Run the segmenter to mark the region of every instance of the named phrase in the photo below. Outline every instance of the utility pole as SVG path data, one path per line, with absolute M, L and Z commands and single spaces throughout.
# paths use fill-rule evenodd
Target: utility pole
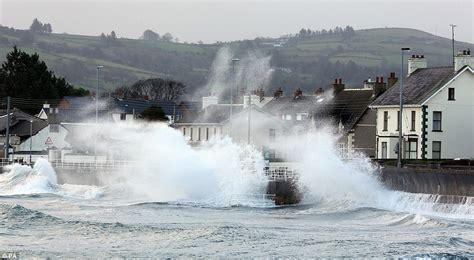
M 252 107 L 251 100 L 251 93 L 249 93 L 249 95 L 248 99 L 249 105 L 248 110 L 249 108 L 248 117 L 248 131 L 247 135 L 248 135 L 247 137 L 248 145 L 250 145 L 251 127 L 251 111 Z
M 99 91 L 100 79 L 99 77 L 100 73 L 100 69 L 104 67 L 102 65 L 98 65 L 97 68 L 97 77 L 96 96 L 96 104 L 95 123 L 95 128 L 94 147 L 94 160 L 96 168 L 97 166 L 97 148 L 98 130 L 98 117 L 99 99 Z
M 32 131 L 33 121 L 34 120 L 30 119 L 30 140 L 29 147 L 30 145 L 29 150 L 29 160 L 31 166 L 32 164 Z
M 10 138 L 10 96 L 8 96 L 7 99 L 7 110 L 6 117 L 7 115 L 6 124 L 6 140 L 4 145 L 5 151 L 5 157 L 7 160 L 8 163 L 9 161 L 9 156 Z
M 399 133 L 398 152 L 398 157 L 397 168 L 401 168 L 402 166 L 402 161 L 401 163 L 402 157 L 403 145 L 403 131 L 402 127 L 403 115 L 403 78 L 404 58 L 404 52 L 410 50 L 410 48 L 404 47 L 405 48 L 401 48 L 402 53 L 401 62 L 400 84 L 399 87 L 400 91 L 399 96 L 400 94 L 400 114 L 398 122 Z
M 239 61 L 239 59 L 238 58 L 234 58 L 233 60 L 232 58 L 232 81 L 230 93 L 230 112 L 229 124 L 230 126 L 229 131 L 229 135 L 232 139 L 232 127 L 233 107 L 233 89 L 235 88 L 236 82 L 235 67 L 235 63 Z
M 455 66 L 455 39 L 454 41 L 455 33 L 455 28 L 458 26 L 454 24 L 450 24 L 452 31 L 452 64 L 454 68 Z

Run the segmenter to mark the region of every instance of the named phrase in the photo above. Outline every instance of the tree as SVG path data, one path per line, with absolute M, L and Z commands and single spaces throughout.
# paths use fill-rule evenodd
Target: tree
M 35 18 L 32 23 L 30 27 L 30 31 L 34 33 L 38 33 L 43 32 L 43 24 L 36 18 Z
M 155 106 L 151 106 L 143 111 L 141 115 L 141 117 L 143 120 L 150 121 L 168 121 L 168 119 L 161 107 Z
M 141 38 L 144 40 L 151 41 L 155 41 L 159 40 L 160 37 L 159 34 L 151 30 L 145 30 L 143 33 Z
M 114 41 L 117 37 L 116 34 L 113 30 L 110 35 L 110 36 Z
M 151 100 L 177 100 L 185 91 L 186 87 L 183 83 L 171 80 L 164 79 L 158 78 L 152 78 L 145 80 L 140 80 L 135 83 L 129 87 L 123 87 L 119 88 L 115 91 L 115 95 L 119 97 L 126 98 L 147 98 Z
M 43 32 L 49 34 L 53 33 L 52 32 L 52 27 L 50 23 L 46 23 L 48 24 L 44 24 L 43 27 Z
M 21 50 L 14 46 L 13 51 L 7 54 L 6 60 L 2 65 L 0 69 L 0 96 L 10 96 L 18 98 L 45 99 L 57 99 L 67 95 L 76 94 L 81 95 L 85 95 L 85 90 L 75 89 L 62 77 L 56 77 L 52 71 L 49 71 L 44 61 L 41 61 L 37 53 L 31 55 Z
M 168 32 L 166 33 L 162 36 L 162 38 L 165 42 L 166 41 L 170 42 L 173 41 L 174 38 L 171 33 Z

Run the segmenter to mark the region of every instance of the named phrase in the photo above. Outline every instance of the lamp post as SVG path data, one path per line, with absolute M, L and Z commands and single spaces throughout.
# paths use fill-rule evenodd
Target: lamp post
M 30 119 L 30 135 L 29 150 L 29 160 L 31 166 L 32 163 L 32 132 L 33 120 Z
M 453 67 L 455 67 L 455 40 L 454 41 L 455 33 L 455 27 L 456 27 L 458 26 L 454 24 L 450 24 L 452 31 L 452 59 Z
M 398 121 L 399 136 L 398 151 L 398 159 L 397 168 L 401 168 L 402 166 L 402 161 L 401 163 L 402 157 L 402 153 L 403 147 L 402 142 L 403 144 L 403 130 L 402 126 L 403 108 L 403 77 L 404 59 L 404 55 L 405 51 L 409 51 L 411 49 L 407 47 L 403 47 L 402 49 L 401 47 L 401 65 L 400 82 L 399 86 L 400 92 L 400 115 Z
M 229 135 L 232 139 L 232 126 L 233 108 L 233 90 L 235 87 L 236 82 L 235 71 L 235 62 L 236 64 L 239 60 L 238 58 L 234 58 L 233 60 L 232 58 L 232 73 L 233 77 L 232 78 L 232 82 L 230 92 L 230 112 L 229 124 L 230 126 L 229 131 Z
M 97 165 L 97 139 L 98 121 L 98 116 L 99 100 L 99 96 L 100 74 L 100 69 L 104 67 L 105 66 L 99 65 L 97 67 L 97 77 L 96 96 L 96 100 L 95 126 L 94 148 L 94 160 L 96 167 Z

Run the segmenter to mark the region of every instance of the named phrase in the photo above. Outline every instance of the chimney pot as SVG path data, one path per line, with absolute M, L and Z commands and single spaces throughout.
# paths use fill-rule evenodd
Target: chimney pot
M 379 77 L 376 77 L 376 83 L 379 83 Z
M 380 82 L 383 83 L 384 83 L 384 77 L 380 77 Z
M 338 79 L 336 78 L 334 82 L 334 84 L 338 84 Z
M 339 78 L 339 84 L 342 84 L 342 78 Z

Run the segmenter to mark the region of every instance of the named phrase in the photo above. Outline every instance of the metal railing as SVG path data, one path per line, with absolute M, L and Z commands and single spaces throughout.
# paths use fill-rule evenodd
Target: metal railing
M 50 162 L 54 169 L 68 169 L 91 170 L 99 169 L 106 170 L 114 170 L 128 168 L 138 168 L 143 167 L 143 163 L 139 161 L 116 160 L 104 161 L 91 161 L 69 160 L 54 160 Z
M 265 168 L 265 175 L 271 180 L 284 180 L 286 181 L 291 179 L 295 180 L 298 178 L 298 174 L 297 170 L 293 169 L 291 169 L 288 167 L 269 167 Z

